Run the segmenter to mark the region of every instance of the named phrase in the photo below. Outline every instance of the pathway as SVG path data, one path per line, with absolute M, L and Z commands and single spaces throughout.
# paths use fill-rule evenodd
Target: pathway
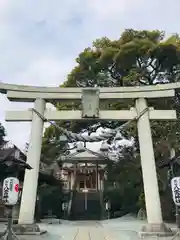
M 40 236 L 18 236 L 19 240 L 139 240 L 138 233 L 145 222 L 138 220 L 130 216 L 126 216 L 121 218 L 112 220 L 107 220 L 99 222 L 93 221 L 78 221 L 76 222 L 62 221 L 60 225 L 56 220 L 51 224 L 44 223 L 40 224 L 40 229 L 49 231 L 48 233 Z M 153 238 L 151 237 L 147 240 L 160 240 L 157 238 Z M 4 227 L 1 223 L 0 226 L 0 230 L 2 231 Z M 161 238 L 159 239 L 163 240 L 166 238 Z M 171 238 L 165 239 L 169 240 L 173 238 Z
M 74 222 L 66 223 L 61 225 L 57 224 L 47 225 L 42 224 L 40 228 L 48 230 L 48 236 L 45 235 L 38 238 L 37 239 L 37 240 L 44 239 L 55 240 L 59 239 L 68 240 L 139 240 L 137 232 L 133 231 L 126 230 L 122 230 L 116 227 L 108 226 L 105 223 L 104 226 L 100 222 L 84 221 L 80 221 L 78 222 Z M 30 238 L 26 239 L 30 240 Z M 129 227 L 130 229 L 130 224 Z

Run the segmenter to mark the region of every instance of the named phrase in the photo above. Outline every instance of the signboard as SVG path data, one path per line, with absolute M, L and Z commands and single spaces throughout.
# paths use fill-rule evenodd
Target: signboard
M 19 180 L 17 178 L 13 177 L 9 177 L 4 180 L 3 185 L 2 200 L 5 205 L 12 206 L 16 204 L 18 200 L 19 194 Z
M 93 88 L 84 88 L 82 91 L 82 118 L 98 118 L 99 116 L 99 89 Z
M 180 206 L 180 177 L 174 177 L 171 181 L 171 185 L 173 200 L 176 206 Z

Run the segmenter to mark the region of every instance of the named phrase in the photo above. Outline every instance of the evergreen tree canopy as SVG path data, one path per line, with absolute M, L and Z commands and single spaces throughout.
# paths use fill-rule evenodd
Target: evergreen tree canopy
M 2 146 L 4 142 L 4 137 L 6 136 L 5 129 L 1 123 L 0 124 L 0 146 Z
M 59 87 L 99 87 L 132 86 L 160 84 L 180 81 L 180 36 L 175 34 L 167 38 L 164 32 L 157 30 L 151 31 L 145 30 L 139 31 L 131 29 L 126 29 L 117 40 L 111 40 L 107 37 L 103 37 L 94 41 L 91 47 L 84 49 L 76 59 L 76 65 L 69 74 L 66 81 Z M 120 159 L 118 163 L 113 163 L 107 166 L 108 176 L 108 183 L 117 182 L 118 191 L 124 203 L 123 207 L 125 210 L 128 197 L 133 199 L 133 203 L 129 201 L 128 206 L 134 204 L 134 207 L 143 205 L 143 196 L 142 179 L 140 165 L 140 160 L 136 124 L 132 123 L 122 132 L 125 138 L 134 138 L 133 151 L 127 152 L 121 149 L 123 161 Z M 161 161 L 169 157 L 169 149 L 172 146 L 179 150 L 180 125 L 178 121 L 173 122 L 169 121 L 163 122 L 151 121 L 156 161 Z M 57 123 L 69 130 L 76 132 L 88 131 L 90 133 L 96 130 L 100 126 L 113 128 L 119 126 L 121 123 L 117 121 L 95 122 L 96 121 L 82 122 L 66 122 Z M 149 106 L 153 106 L 160 109 L 176 109 L 180 113 L 180 99 L 177 93 L 176 99 L 170 101 L 166 99 L 160 100 L 158 99 L 149 101 Z M 167 195 L 167 191 L 166 172 L 158 170 L 158 176 L 162 198 L 163 206 L 171 206 L 170 199 Z M 101 105 L 101 109 L 129 109 L 130 106 L 134 106 L 134 102 L 122 99 L 121 101 L 111 102 L 105 102 Z M 58 140 L 60 134 L 58 130 L 51 126 L 46 131 L 44 137 L 44 142 L 48 142 L 54 137 Z M 56 107 L 60 110 L 71 109 L 80 109 L 80 104 L 74 102 L 69 104 L 56 103 Z M 54 144 L 59 146 L 58 141 Z M 134 197 L 130 196 L 133 191 Z

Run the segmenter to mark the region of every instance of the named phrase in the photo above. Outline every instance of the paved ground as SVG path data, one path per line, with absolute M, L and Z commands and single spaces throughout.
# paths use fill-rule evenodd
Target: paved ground
M 136 219 L 130 216 L 127 216 L 122 218 L 111 220 L 107 220 L 99 222 L 93 221 L 81 221 L 77 222 L 61 221 L 61 224 L 58 223 L 57 220 L 52 220 L 52 224 L 48 224 L 47 222 L 41 223 L 40 226 L 42 230 L 47 230 L 48 232 L 47 234 L 39 236 L 21 236 L 23 237 L 17 236 L 21 240 L 78 240 L 139 240 L 138 233 L 145 222 L 136 220 Z M 156 237 L 152 238 L 152 237 L 147 240 L 160 240 Z M 1 232 L 5 225 L 0 224 Z M 161 238 L 159 239 L 163 240 L 166 238 Z M 173 238 L 169 238 L 165 240 L 169 240 Z
M 55 240 L 59 239 L 68 240 L 139 240 L 137 232 L 131 230 L 131 231 L 125 229 L 125 230 L 120 229 L 116 226 L 113 227 L 108 225 L 107 223 L 104 224 L 99 222 L 83 221 L 78 221 L 80 222 L 69 223 L 65 223 L 61 225 L 55 224 L 50 225 L 42 224 L 41 225 L 41 229 L 45 229 L 48 230 L 48 235 L 40 236 L 42 237 L 37 238 L 37 240 L 44 239 Z M 33 238 L 32 237 L 26 239 L 28 239 L 29 240 Z M 129 227 L 130 229 L 130 224 Z

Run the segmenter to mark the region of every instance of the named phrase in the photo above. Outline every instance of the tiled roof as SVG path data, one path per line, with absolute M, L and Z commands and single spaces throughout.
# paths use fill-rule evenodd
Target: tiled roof
M 0 150 L 0 161 L 5 160 L 6 160 L 6 158 L 10 156 L 15 150 L 15 148 L 3 148 L 1 149 Z

